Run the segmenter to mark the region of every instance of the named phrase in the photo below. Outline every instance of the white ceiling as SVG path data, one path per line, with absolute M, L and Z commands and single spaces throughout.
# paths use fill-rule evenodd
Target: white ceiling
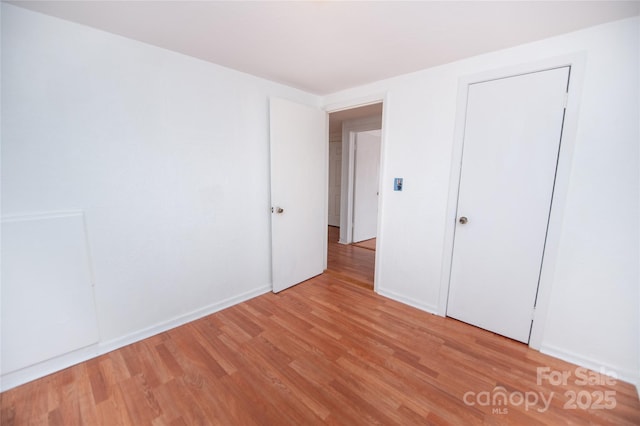
M 308 1 L 302 2 L 188 1 L 11 1 L 19 6 L 90 26 L 185 54 L 321 95 L 472 56 L 639 14 L 640 1 L 516 1 L 512 2 L 456 1 L 395 1 L 367 2 Z

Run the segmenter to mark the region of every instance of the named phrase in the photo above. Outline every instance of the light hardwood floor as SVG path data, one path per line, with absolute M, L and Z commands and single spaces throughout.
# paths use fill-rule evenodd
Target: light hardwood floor
M 374 279 L 374 269 L 375 251 L 365 249 L 352 245 L 344 245 L 338 243 L 339 237 L 339 228 L 333 227 L 329 227 L 328 236 L 328 268 L 325 274 L 346 283 L 351 283 L 366 288 L 373 289 Z
M 521 344 L 454 320 L 434 316 L 379 296 L 371 290 L 374 251 L 330 243 L 329 272 L 278 294 L 267 294 L 1 394 L 1 425 L 188 425 L 211 424 L 234 425 L 301 425 L 324 424 L 354 425 L 483 424 L 640 424 L 640 404 L 633 386 L 619 381 L 614 385 L 579 385 L 575 366 L 544 355 Z M 566 383 L 554 385 L 545 378 L 538 383 L 537 368 L 548 368 L 548 376 L 569 372 Z M 501 392 L 507 397 L 506 405 L 492 404 L 490 399 Z M 615 405 L 613 409 L 595 409 L 592 404 Z M 547 410 L 540 396 L 551 401 Z M 527 397 L 531 405 L 527 408 L 522 400 Z
M 358 247 L 365 248 L 371 250 L 376 250 L 376 238 L 375 238 L 367 240 L 352 244 Z

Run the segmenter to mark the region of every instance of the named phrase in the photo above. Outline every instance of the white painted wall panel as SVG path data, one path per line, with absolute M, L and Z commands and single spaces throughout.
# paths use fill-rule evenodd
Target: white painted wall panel
M 2 358 L 1 372 L 5 374 L 98 342 L 98 331 L 91 276 L 90 262 L 84 223 L 83 212 L 70 212 L 11 217 L 2 219 L 2 330 L 1 337 Z

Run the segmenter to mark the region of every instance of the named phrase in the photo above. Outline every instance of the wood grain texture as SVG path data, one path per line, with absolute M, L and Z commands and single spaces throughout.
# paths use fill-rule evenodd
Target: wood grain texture
M 374 273 L 375 251 L 367 250 L 355 245 L 338 244 L 340 228 L 334 227 L 329 227 L 328 238 L 328 269 L 325 273 L 342 281 L 357 285 L 366 288 L 373 289 L 374 277 Z
M 374 239 L 365 240 L 360 242 L 354 243 L 353 244 L 354 246 L 371 250 L 376 250 L 376 238 L 372 238 Z
M 602 424 L 607 425 L 640 424 L 640 404 L 634 387 L 627 383 L 579 385 L 576 366 L 533 351 L 525 345 L 448 318 L 437 317 L 379 296 L 371 291 L 373 251 L 350 246 L 339 246 L 332 241 L 328 272 L 279 294 L 267 294 L 1 394 L 1 425 L 302 425 L 325 424 L 339 425 L 498 424 Z M 571 374 L 566 383 L 554 384 L 537 376 L 538 367 L 548 367 L 550 372 Z M 614 409 L 593 409 L 599 393 L 609 392 L 616 404 Z M 537 394 L 551 399 L 547 410 L 541 402 L 527 406 L 517 397 Z M 491 399 L 501 388 L 510 398 L 505 405 L 481 403 L 485 394 Z M 585 406 L 589 394 L 589 407 L 571 409 L 572 392 L 581 396 L 576 401 Z

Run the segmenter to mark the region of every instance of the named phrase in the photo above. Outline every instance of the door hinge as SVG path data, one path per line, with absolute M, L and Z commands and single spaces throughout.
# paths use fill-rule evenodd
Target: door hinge
M 567 91 L 564 96 L 563 103 L 563 108 L 565 108 L 566 110 L 568 103 L 569 94 Z
M 535 305 L 532 309 L 531 318 L 531 320 L 534 320 L 535 318 L 535 313 L 536 309 Z

